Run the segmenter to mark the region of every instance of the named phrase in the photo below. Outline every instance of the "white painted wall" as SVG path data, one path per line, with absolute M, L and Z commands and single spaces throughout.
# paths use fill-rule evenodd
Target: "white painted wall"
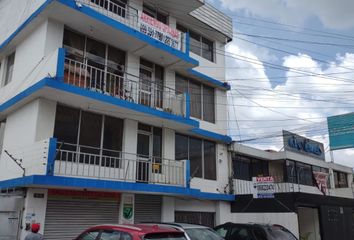
M 16 158 L 22 158 L 24 167 L 26 168 L 26 176 L 37 174 L 44 174 L 46 169 L 46 165 L 48 153 L 48 140 L 53 134 L 54 129 L 55 109 L 56 103 L 41 99 L 38 99 L 31 102 L 14 112 L 8 115 L 6 126 L 4 133 L 3 150 L 6 150 Z M 3 151 L 0 159 L 0 180 L 22 177 L 22 171 Z
M 46 208 L 48 195 L 47 193 L 47 189 L 29 188 L 27 191 L 27 193 L 25 201 L 24 211 L 22 223 L 23 223 L 23 227 L 20 234 L 20 239 L 23 240 L 30 231 L 26 231 L 25 228 L 25 223 L 38 223 L 40 224 L 40 228 L 39 233 L 43 234 L 44 227 L 45 223 Z M 34 193 L 44 194 L 44 198 L 34 198 Z
M 297 237 L 299 237 L 298 220 L 297 214 L 295 213 L 232 213 L 231 216 L 231 222 L 238 223 L 260 223 L 277 224 L 281 225 L 285 227 L 290 231 Z
M 175 197 L 175 211 L 181 211 L 200 212 L 215 212 L 216 210 L 216 204 L 214 201 L 202 200 L 198 200 L 194 199 L 186 198 Z
M 45 2 L 45 0 L 0 0 L 0 26 L 2 26 L 0 29 L 0 45 L 24 22 L 25 22 L 27 18 Z

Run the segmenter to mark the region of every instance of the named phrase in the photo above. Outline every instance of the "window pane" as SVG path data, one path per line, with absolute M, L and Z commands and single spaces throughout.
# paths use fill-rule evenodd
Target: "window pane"
M 98 229 L 97 231 L 92 231 L 85 233 L 78 237 L 80 238 L 77 239 L 82 240 L 95 240 L 99 233 Z
M 98 239 L 103 240 L 120 240 L 121 233 L 117 231 L 113 231 L 111 232 L 107 231 L 103 231 L 101 234 L 100 238 Z
M 233 170 L 234 177 L 235 179 L 239 179 L 249 181 L 251 180 L 250 167 L 251 169 L 251 163 L 250 159 L 234 154 L 232 158 Z
M 191 31 L 190 32 L 190 51 L 200 56 L 201 54 L 201 39 L 200 35 L 195 33 Z
M 162 157 L 162 129 L 160 128 L 154 127 L 153 132 L 153 156 L 156 157 Z
M 183 26 L 177 23 L 176 27 L 177 29 L 178 30 L 184 33 L 188 32 L 187 28 L 186 28 Z
M 188 160 L 188 137 L 183 135 L 177 134 L 175 136 L 175 159 L 178 160 Z
M 203 120 L 206 121 L 214 123 L 215 121 L 215 110 L 214 93 L 214 89 L 211 87 L 203 86 Z
M 15 53 L 13 53 L 7 57 L 7 61 L 6 74 L 4 85 L 6 85 L 10 82 L 11 82 L 13 74 L 14 63 L 15 57 Z
M 116 48 L 109 46 L 108 49 L 108 63 L 107 61 L 108 70 L 113 73 L 122 77 L 125 70 L 125 52 Z
M 66 48 L 67 57 L 71 58 L 71 59 L 79 61 L 83 61 L 84 52 L 85 44 L 85 38 L 84 36 L 71 31 L 65 28 L 64 33 L 63 43 L 65 50 Z
M 313 179 L 312 170 L 310 165 L 304 164 L 297 162 L 296 165 L 297 172 L 299 183 L 300 184 L 306 185 L 313 186 Z
M 167 15 L 160 12 L 157 12 L 157 16 L 156 19 L 161 22 L 167 25 L 168 23 L 168 17 Z
M 216 148 L 215 143 L 208 141 L 204 140 L 204 177 L 205 179 L 216 180 Z
M 137 154 L 143 157 L 150 157 L 150 136 L 145 134 L 138 134 L 137 150 Z
M 80 138 L 80 145 L 83 146 L 88 146 L 86 147 L 81 148 L 84 152 L 98 154 L 101 144 L 101 138 L 102 120 L 102 116 L 94 113 L 86 112 L 82 112 L 81 117 Z
M 191 116 L 196 118 L 201 119 L 201 84 L 198 83 L 193 81 L 189 81 L 189 89 L 191 105 Z
M 71 144 L 76 145 L 77 143 L 77 139 L 79 123 L 79 119 L 80 111 L 77 109 L 75 109 L 59 105 L 58 105 L 56 110 L 56 114 L 54 132 L 54 137 L 57 138 L 58 142 L 62 142 Z
M 104 131 L 103 148 L 108 150 L 112 150 L 121 151 L 122 149 L 123 126 L 123 120 L 117 118 L 106 116 L 105 118 Z
M 287 181 L 287 182 L 292 183 L 297 183 L 297 177 L 296 173 L 295 162 L 291 161 L 288 161 L 287 159 L 286 164 Z
M 176 74 L 176 93 L 179 94 L 183 93 L 188 92 L 188 79 L 180 75 Z
M 191 171 L 192 176 L 202 178 L 202 140 L 194 138 L 189 138 L 189 156 Z
M 203 37 L 202 40 L 202 57 L 203 57 L 213 62 L 214 61 L 214 57 L 213 42 Z
M 252 176 L 254 177 L 265 176 L 269 176 L 268 165 L 267 161 L 257 160 L 253 159 L 255 160 L 252 160 Z

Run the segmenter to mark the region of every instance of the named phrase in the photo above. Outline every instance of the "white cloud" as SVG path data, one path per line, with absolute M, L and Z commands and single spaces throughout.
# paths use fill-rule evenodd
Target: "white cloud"
M 312 17 L 317 17 L 325 27 L 335 29 L 346 29 L 354 27 L 354 1 L 352 0 L 296 0 L 219 0 L 225 8 L 235 11 L 243 11 L 249 15 L 270 18 L 283 23 L 297 24 L 302 24 Z
M 328 146 L 328 139 L 326 117 L 352 111 L 348 106 L 354 106 L 352 95 L 354 91 L 354 84 L 346 82 L 354 78 L 354 72 L 344 68 L 354 63 L 354 54 L 339 55 L 328 65 L 324 66 L 312 59 L 309 55 L 303 54 L 283 57 L 282 65 L 290 69 L 286 74 L 286 80 L 284 84 L 272 88 L 271 82 L 267 77 L 264 66 L 257 53 L 262 52 L 262 58 L 268 58 L 267 53 L 245 46 L 240 47 L 236 41 L 228 46 L 226 51 L 234 54 L 235 59 L 227 58 L 227 79 L 231 79 L 232 90 L 229 98 L 233 105 L 229 108 L 231 120 L 236 117 L 239 121 L 230 121 L 231 134 L 236 141 L 240 139 L 235 136 L 241 133 L 241 140 L 260 137 L 259 142 L 254 142 L 254 146 L 273 150 L 276 146 L 278 150 L 282 147 L 282 138 L 262 138 L 268 135 L 281 135 L 281 129 L 292 130 L 297 133 L 321 142 Z M 336 162 L 354 167 L 354 150 L 347 150 L 336 153 L 335 158 Z M 297 77 L 303 74 L 309 74 L 315 76 Z M 233 80 L 235 79 L 250 79 L 248 80 Z M 239 59 L 244 56 L 243 60 Z

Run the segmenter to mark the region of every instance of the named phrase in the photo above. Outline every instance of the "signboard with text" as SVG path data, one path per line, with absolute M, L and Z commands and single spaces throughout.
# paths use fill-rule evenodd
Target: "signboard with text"
M 274 198 L 275 189 L 274 178 L 271 176 L 267 176 L 269 177 L 253 177 L 253 183 L 254 187 L 253 196 L 255 198 Z
M 330 145 L 330 149 L 332 150 L 336 150 L 350 148 L 354 148 L 354 113 L 349 113 L 351 114 L 347 114 L 329 117 L 327 118 L 329 137 Z
M 148 15 L 142 12 L 139 12 L 139 26 L 140 32 L 153 38 L 173 48 L 180 50 L 181 48 L 181 32 L 176 29 L 172 28 L 167 25 Z
M 316 182 L 316 184 L 319 190 L 325 195 L 326 195 L 328 186 L 327 187 L 328 177 L 328 173 L 322 172 L 313 172 L 313 175 Z
M 303 137 L 293 133 L 287 131 L 283 131 L 283 133 L 284 149 L 287 151 L 291 151 L 318 158 L 322 160 L 325 160 L 325 155 L 324 146 L 322 143 Z

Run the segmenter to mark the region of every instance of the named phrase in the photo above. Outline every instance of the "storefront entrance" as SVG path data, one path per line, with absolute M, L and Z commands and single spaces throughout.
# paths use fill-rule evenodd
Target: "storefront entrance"
M 321 240 L 320 228 L 319 217 L 318 209 L 316 208 L 300 207 L 299 206 L 298 211 L 299 234 L 301 240 Z

